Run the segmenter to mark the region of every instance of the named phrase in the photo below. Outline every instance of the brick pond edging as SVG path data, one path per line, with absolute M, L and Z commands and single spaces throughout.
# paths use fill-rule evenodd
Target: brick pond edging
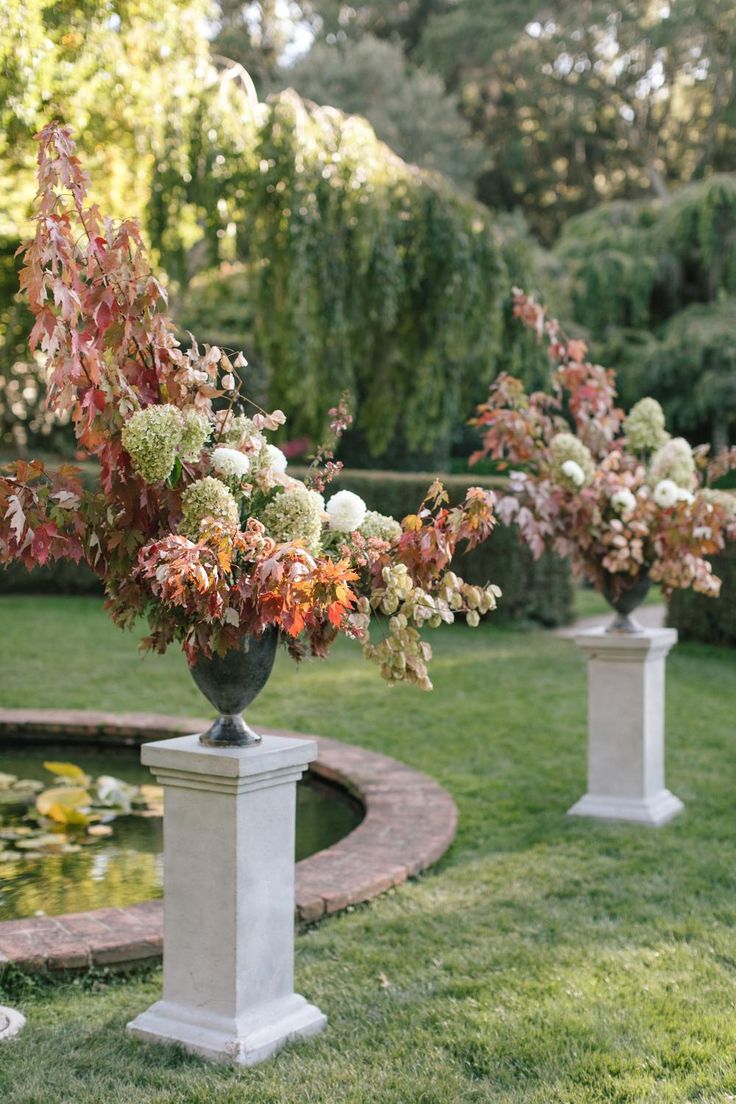
M 338 843 L 299 862 L 296 868 L 296 920 L 306 924 L 374 897 L 414 876 L 438 860 L 450 846 L 456 833 L 457 811 L 452 797 L 431 778 L 389 757 L 322 737 L 312 737 L 318 742 L 318 757 L 310 768 L 316 776 L 344 787 L 364 805 L 366 815 L 358 826 Z M 154 900 L 126 907 L 99 909 L 81 913 L 0 922 L 0 969 L 9 962 L 23 969 L 71 970 L 97 966 L 133 964 L 162 955 L 163 912 L 161 900 Z M 149 740 L 199 731 L 208 726 L 210 721 L 154 714 L 122 714 L 67 710 L 0 710 L 0 737 L 42 734 L 45 740 L 62 737 L 133 746 Z M 300 734 L 268 728 L 271 734 L 289 737 Z

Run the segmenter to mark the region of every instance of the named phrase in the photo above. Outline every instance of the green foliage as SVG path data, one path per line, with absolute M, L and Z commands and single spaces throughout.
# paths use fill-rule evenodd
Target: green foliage
M 177 306 L 182 326 L 198 334 L 220 332 L 237 348 L 240 333 L 258 372 L 268 378 L 268 400 L 289 414 L 288 434 L 322 437 L 324 413 L 346 389 L 354 396 L 357 426 L 342 455 L 355 466 L 447 466 L 453 433 L 485 395 L 489 380 L 500 369 L 536 351 L 510 322 L 510 287 L 516 279 L 529 278 L 534 247 L 518 221 L 497 226 L 485 208 L 456 192 L 439 176 L 406 164 L 381 143 L 365 120 L 305 103 L 289 90 L 260 107 L 253 148 L 221 182 L 217 212 L 241 263 L 198 277 Z
M 356 429 L 363 433 L 369 455 L 381 455 L 399 432 L 410 450 L 429 452 L 466 413 L 483 382 L 493 374 L 493 360 L 501 341 L 502 301 L 507 289 L 505 265 L 488 216 L 477 206 L 455 194 L 439 179 L 405 165 L 377 140 L 369 124 L 327 108 L 310 108 L 289 91 L 273 98 L 256 143 L 256 159 L 262 170 L 250 178 L 250 256 L 261 259 L 252 286 L 257 353 L 273 367 L 271 400 L 291 413 L 291 432 L 319 435 L 322 412 L 346 389 L 357 398 Z
M 58 447 L 66 437 L 39 405 L 45 387 L 44 374 L 27 353 L 29 314 L 13 297 L 18 286 L 13 254 L 30 229 L 27 221 L 35 191 L 35 132 L 56 117 L 72 126 L 85 164 L 95 182 L 93 199 L 114 216 L 139 217 L 153 243 L 157 257 L 172 277 L 185 278 L 190 264 L 216 254 L 222 227 L 216 210 L 222 172 L 237 159 L 248 141 L 251 100 L 236 71 L 221 75 L 211 61 L 205 18 L 210 10 L 209 0 L 175 0 L 163 5 L 152 0 L 107 0 L 103 3 L 75 0 L 8 0 L 0 26 L 0 270 L 0 445 Z
M 441 173 L 472 193 L 484 156 L 481 145 L 471 137 L 468 122 L 460 115 L 456 98 L 446 93 L 441 77 L 423 68 L 410 68 L 398 41 L 381 41 L 371 34 L 356 40 L 349 39 L 334 45 L 318 42 L 292 66 L 281 69 L 277 79 L 318 104 L 329 104 L 346 112 L 366 117 L 380 139 L 404 160 Z
M 713 570 L 722 580 L 721 596 L 715 601 L 691 591 L 675 591 L 668 605 L 668 624 L 678 630 L 681 639 L 736 647 L 736 544 L 731 543 L 724 552 L 713 558 Z
M 407 0 L 401 4 L 380 0 L 344 4 L 343 0 L 313 0 L 300 6 L 320 16 L 318 31 L 329 43 L 369 35 L 400 43 L 413 65 L 425 65 L 443 78 L 447 90 L 458 95 L 462 111 L 486 149 L 486 166 L 478 181 L 478 195 L 493 208 L 521 207 L 545 240 L 552 240 L 567 217 L 605 200 L 651 194 L 664 196 L 670 186 L 700 179 L 713 171 L 735 170 L 736 40 L 732 34 L 733 0 L 671 0 L 666 5 L 650 0 L 587 0 L 584 6 L 531 0 Z
M 597 354 L 604 362 L 619 367 L 622 398 L 627 406 L 650 392 L 662 402 L 673 430 L 722 447 L 733 433 L 735 418 L 733 341 L 736 287 L 736 175 L 717 175 L 681 190 L 665 202 L 619 202 L 599 207 L 568 222 L 554 250 L 555 259 L 569 270 L 571 314 L 593 337 Z

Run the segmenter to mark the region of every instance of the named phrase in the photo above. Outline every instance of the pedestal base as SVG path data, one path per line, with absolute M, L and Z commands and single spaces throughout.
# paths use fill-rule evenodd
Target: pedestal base
M 586 794 L 568 810 L 568 815 L 597 818 L 607 820 L 620 820 L 656 826 L 664 824 L 676 816 L 684 807 L 682 801 L 665 788 L 657 794 L 645 799 L 628 798 L 604 795 Z
M 312 1036 L 322 1031 L 328 1022 L 324 1014 L 298 994 L 293 994 L 269 1005 L 254 1010 L 238 1021 L 183 1006 L 165 1000 L 157 1002 L 127 1025 L 128 1033 L 141 1040 L 161 1044 L 178 1044 L 188 1051 L 210 1060 L 246 1066 L 254 1065 L 271 1056 L 287 1042 Z

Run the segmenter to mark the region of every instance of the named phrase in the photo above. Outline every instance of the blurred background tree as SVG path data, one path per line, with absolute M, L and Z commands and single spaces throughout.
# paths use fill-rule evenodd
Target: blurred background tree
M 314 0 L 310 10 L 319 34 L 329 42 L 370 34 L 400 44 L 411 64 L 424 65 L 442 77 L 447 91 L 458 95 L 461 109 L 486 149 L 486 165 L 477 182 L 479 197 L 491 207 L 521 208 L 546 242 L 552 241 L 566 218 L 603 200 L 651 193 L 663 198 L 671 186 L 736 167 L 734 80 L 736 25 L 733 0 L 585 0 L 575 5 L 559 0 L 407 0 L 399 5 L 387 0 L 346 4 L 336 0 Z

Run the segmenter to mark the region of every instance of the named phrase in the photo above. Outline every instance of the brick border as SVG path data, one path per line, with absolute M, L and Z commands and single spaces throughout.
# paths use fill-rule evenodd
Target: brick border
M 457 811 L 452 797 L 430 777 L 386 756 L 325 738 L 313 737 L 319 745 L 318 759 L 309 768 L 319 777 L 342 786 L 361 801 L 366 811 L 363 821 L 338 843 L 299 862 L 296 868 L 296 920 L 309 924 L 356 903 L 364 902 L 418 874 L 440 858 L 450 846 L 456 833 Z M 161 956 L 163 941 L 163 903 L 157 899 L 123 908 L 107 908 L 81 913 L 0 922 L 0 968 L 8 962 L 27 970 L 71 970 L 99 966 L 133 964 Z M 122 714 L 67 710 L 0 710 L 0 736 L 30 735 L 39 730 L 52 735 L 135 747 L 147 741 L 202 730 L 209 721 L 156 714 Z M 269 728 L 271 733 L 288 737 L 302 734 Z

